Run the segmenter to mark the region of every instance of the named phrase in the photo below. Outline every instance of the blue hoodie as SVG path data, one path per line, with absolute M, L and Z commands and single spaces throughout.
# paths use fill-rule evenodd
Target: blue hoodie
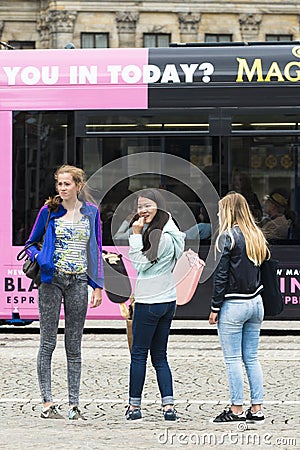
M 99 210 L 96 205 L 87 202 L 83 202 L 80 212 L 89 218 L 90 224 L 90 237 L 87 250 L 88 260 L 88 284 L 94 289 L 98 287 L 103 288 L 104 281 L 102 255 L 102 249 L 101 226 Z M 67 213 L 66 209 L 60 204 L 58 211 L 51 212 L 48 225 L 45 236 L 42 249 L 40 251 L 36 246 L 32 246 L 26 251 L 31 261 L 34 261 L 35 255 L 37 255 L 36 259 L 39 264 L 41 271 L 41 281 L 45 283 L 51 283 L 55 269 L 53 259 L 55 248 L 56 235 L 55 232 L 54 219 L 61 217 Z M 48 206 L 45 205 L 40 209 L 28 240 L 25 245 L 35 242 L 41 242 L 44 233 L 48 215 Z
M 158 255 L 157 262 L 151 263 L 142 251 L 143 245 L 142 238 L 142 234 L 132 234 L 129 238 L 130 249 L 129 253 L 129 257 L 134 267 L 137 271 L 137 280 L 134 294 L 135 302 L 151 304 L 176 301 L 176 291 L 173 271 L 176 261 L 182 254 L 184 250 L 185 233 L 180 232 L 170 216 L 169 222 L 167 222 L 162 231 L 158 248 Z

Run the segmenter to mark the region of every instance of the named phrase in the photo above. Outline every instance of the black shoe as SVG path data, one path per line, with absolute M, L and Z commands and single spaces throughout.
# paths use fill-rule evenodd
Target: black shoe
M 231 409 L 232 408 L 226 408 L 223 412 L 214 419 L 211 420 L 212 423 L 223 423 L 242 422 L 246 422 L 246 416 L 244 411 L 240 414 L 234 414 Z
M 135 408 L 131 410 L 129 406 L 125 414 L 127 420 L 134 420 L 141 419 L 142 417 L 141 409 L 138 407 Z
M 164 419 L 167 421 L 174 421 L 178 420 L 177 412 L 176 409 L 172 408 L 170 408 L 168 409 L 163 411 Z
M 246 412 L 246 419 L 247 423 L 259 423 L 263 424 L 265 420 L 264 414 L 263 414 L 262 410 L 260 410 L 254 413 L 253 410 L 252 412 L 250 407 Z

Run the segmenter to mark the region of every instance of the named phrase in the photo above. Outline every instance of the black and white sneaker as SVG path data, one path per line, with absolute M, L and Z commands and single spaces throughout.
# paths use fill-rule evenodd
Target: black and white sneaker
M 265 417 L 262 411 L 263 410 L 260 410 L 256 412 L 251 411 L 251 408 L 249 408 L 246 412 L 246 419 L 247 423 L 258 423 L 263 424 L 265 421 Z
M 170 408 L 168 409 L 163 411 L 163 415 L 165 420 L 168 421 L 177 421 L 179 419 L 177 415 L 177 412 L 175 408 Z
M 232 408 L 228 407 L 220 414 L 215 418 L 210 421 L 212 423 L 224 424 L 231 423 L 246 422 L 246 416 L 244 411 L 240 414 L 234 414 L 231 409 Z
M 127 408 L 125 415 L 127 420 L 135 420 L 142 419 L 142 415 L 141 410 L 139 407 L 133 408 L 135 409 L 130 409 L 130 407 Z
M 56 406 L 55 405 L 51 405 L 51 406 L 42 409 L 40 417 L 44 419 L 64 419 L 64 418 L 58 411 Z

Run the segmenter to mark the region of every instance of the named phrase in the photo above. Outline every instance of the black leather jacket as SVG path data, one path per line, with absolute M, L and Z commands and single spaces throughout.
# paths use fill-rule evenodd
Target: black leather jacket
M 259 266 L 255 266 L 253 262 L 247 257 L 245 240 L 243 234 L 238 226 L 234 226 L 231 230 L 235 241 L 234 247 L 230 250 L 231 244 L 231 239 L 229 233 L 225 232 L 219 246 L 222 250 L 222 243 L 224 243 L 222 254 L 214 275 L 213 292 L 211 304 L 211 312 L 218 312 L 222 306 L 224 300 L 245 299 L 249 299 L 253 298 L 260 293 L 263 289 L 260 278 L 260 270 Z

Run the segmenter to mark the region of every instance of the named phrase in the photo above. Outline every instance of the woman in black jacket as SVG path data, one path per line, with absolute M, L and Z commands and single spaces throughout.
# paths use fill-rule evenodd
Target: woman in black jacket
M 235 192 L 229 192 L 219 203 L 219 222 L 220 228 L 215 250 L 221 252 L 221 258 L 215 273 L 213 293 L 209 320 L 210 324 L 218 324 L 218 333 L 225 360 L 230 392 L 231 406 L 225 410 L 213 420 L 214 423 L 243 422 L 250 421 L 261 422 L 265 420 L 261 407 L 263 400 L 263 375 L 257 355 L 260 331 L 264 313 L 261 295 L 263 288 L 260 279 L 260 265 L 269 254 L 266 241 L 262 232 L 256 225 L 246 200 L 242 195 Z M 245 366 L 250 387 L 251 407 L 245 412 L 243 410 L 244 392 L 243 362 Z

